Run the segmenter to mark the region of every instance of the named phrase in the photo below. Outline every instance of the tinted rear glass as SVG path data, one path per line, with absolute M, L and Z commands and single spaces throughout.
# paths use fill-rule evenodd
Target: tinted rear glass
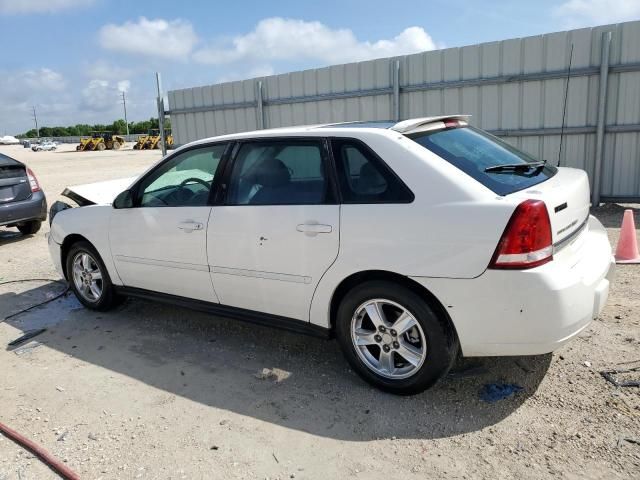
M 508 170 L 485 172 L 485 169 L 499 165 L 511 165 L 538 162 L 539 160 L 523 152 L 503 141 L 481 130 L 471 127 L 463 127 L 417 133 L 406 135 L 410 138 L 447 161 L 478 181 L 499 195 L 506 195 L 524 189 L 542 182 L 553 176 L 557 172 L 556 168 L 550 165 L 546 165 L 542 168 L 535 168 L 520 170 Z

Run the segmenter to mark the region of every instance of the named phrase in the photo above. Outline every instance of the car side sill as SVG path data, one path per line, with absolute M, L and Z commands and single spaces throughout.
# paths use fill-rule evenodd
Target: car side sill
M 325 339 L 331 337 L 330 329 L 296 319 L 224 305 L 168 294 L 133 287 L 113 286 L 118 294 L 160 302 L 191 309 L 238 320 L 276 328 L 292 332 Z

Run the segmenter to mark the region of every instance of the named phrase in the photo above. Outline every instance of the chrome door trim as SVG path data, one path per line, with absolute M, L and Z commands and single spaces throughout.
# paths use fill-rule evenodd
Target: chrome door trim
M 265 279 L 281 281 L 295 283 L 310 284 L 312 280 L 312 277 L 279 273 L 240 269 L 217 266 L 211 266 L 211 272 L 221 274 Z

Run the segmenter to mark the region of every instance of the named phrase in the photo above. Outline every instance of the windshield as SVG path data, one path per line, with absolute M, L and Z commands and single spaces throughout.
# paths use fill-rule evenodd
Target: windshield
M 539 166 L 540 161 L 528 154 L 519 150 L 498 138 L 473 127 L 463 127 L 417 133 L 406 135 L 411 139 L 455 166 L 499 195 L 506 195 L 529 187 L 542 182 L 555 175 L 557 169 L 550 165 Z M 536 164 L 530 168 L 494 170 L 489 169 L 499 165 L 519 165 Z

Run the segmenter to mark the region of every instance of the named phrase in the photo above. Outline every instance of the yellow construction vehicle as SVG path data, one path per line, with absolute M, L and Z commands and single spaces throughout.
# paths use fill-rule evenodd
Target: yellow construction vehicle
M 147 143 L 149 135 L 145 134 L 143 135 L 138 136 L 136 144 L 134 144 L 133 149 L 135 150 L 139 150 L 144 149 L 144 145 Z
M 80 144 L 75 148 L 79 151 L 93 151 L 97 150 L 100 151 L 105 150 L 118 149 L 125 145 L 125 139 L 119 135 L 114 135 L 110 132 L 96 132 L 92 132 L 91 138 L 81 138 Z
M 156 149 L 160 148 L 160 144 L 161 138 L 160 134 L 159 129 L 151 129 L 148 134 L 146 141 L 141 148 L 146 149 Z M 165 130 L 166 143 L 167 149 L 171 149 L 173 146 L 173 139 L 170 128 Z
M 81 137 L 80 139 L 80 143 L 76 148 L 77 151 L 83 151 L 88 149 L 91 150 L 90 145 L 92 142 L 93 138 L 91 137 Z

